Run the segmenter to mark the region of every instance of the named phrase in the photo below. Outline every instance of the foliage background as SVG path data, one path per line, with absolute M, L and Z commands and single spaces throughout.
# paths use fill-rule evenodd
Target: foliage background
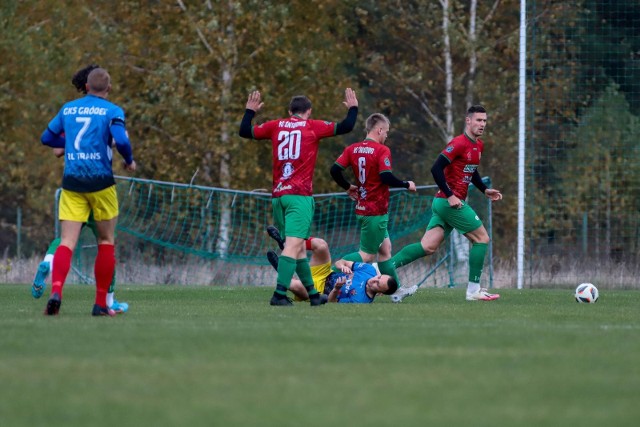
M 191 1 L 129 0 L 117 3 L 70 0 L 61 4 L 31 0 L 2 2 L 0 13 L 0 147 L 5 156 L 0 177 L 0 249 L 7 255 L 15 254 L 17 207 L 23 211 L 23 255 L 43 251 L 53 232 L 52 200 L 55 188 L 59 185 L 62 166 L 38 141 L 43 129 L 64 102 L 78 96 L 69 82 L 74 71 L 92 62 L 108 68 L 114 81 L 111 100 L 124 107 L 140 177 L 187 183 L 193 178 L 196 184 L 247 190 L 270 187 L 270 147 L 265 143 L 243 140 L 236 135 L 248 92 L 260 88 L 266 103 L 256 122 L 284 116 L 290 96 L 306 93 L 313 101 L 314 117 L 339 121 L 346 113 L 341 101 L 346 86 L 357 90 L 361 113 L 354 133 L 325 141 L 320 151 L 314 185 L 315 193 L 338 191 L 327 171 L 344 146 L 362 137 L 363 119 L 375 110 L 387 114 L 392 121 L 391 146 L 397 176 L 424 184 L 433 184 L 429 169 L 451 133 L 462 131 L 464 111 L 469 103 L 483 103 L 489 110 L 489 125 L 485 134 L 486 152 L 480 169 L 506 197 L 493 207 L 495 260 L 512 261 L 516 252 L 519 0 L 482 2 L 454 0 L 430 1 L 317 0 L 303 1 L 253 0 Z M 629 142 L 638 126 L 639 102 L 640 7 L 631 1 L 614 7 L 600 0 L 580 0 L 569 4 L 547 0 L 528 1 L 528 56 L 530 173 L 528 183 L 530 236 L 534 246 L 568 225 L 561 219 L 584 211 L 591 186 L 578 178 L 587 170 L 552 162 L 572 153 L 563 141 L 609 131 L 606 114 L 585 130 L 587 114 L 597 105 L 613 105 L 626 124 L 618 135 Z M 637 209 L 638 167 L 614 161 L 605 172 L 615 179 L 630 168 L 635 178 L 602 201 L 603 205 L 622 198 L 627 209 Z M 569 185 L 587 199 L 571 208 L 555 209 L 552 193 Z M 552 206 L 559 215 L 550 215 L 543 207 Z

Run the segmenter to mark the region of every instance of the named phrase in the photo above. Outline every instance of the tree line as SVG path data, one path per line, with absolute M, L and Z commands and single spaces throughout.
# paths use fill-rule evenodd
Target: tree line
M 361 104 L 357 128 L 346 137 L 330 139 L 321 146 L 314 183 L 316 193 L 338 191 L 327 171 L 344 146 L 364 137 L 363 120 L 372 112 L 382 112 L 391 118 L 390 147 L 394 157 L 394 170 L 420 184 L 433 184 L 429 169 L 448 139 L 462 131 L 464 110 L 471 104 L 483 103 L 489 112 L 485 154 L 480 168 L 506 196 L 494 209 L 494 238 L 498 252 L 512 257 L 516 229 L 519 20 L 519 1 L 407 0 L 314 0 L 302 1 L 260 0 L 189 1 L 127 0 L 118 3 L 71 1 L 56 3 L 28 0 L 5 2 L 0 10 L 2 32 L 0 74 L 0 145 L 5 155 L 0 181 L 0 250 L 15 245 L 15 209 L 22 208 L 25 250 L 42 251 L 53 233 L 52 197 L 61 180 L 62 163 L 38 142 L 41 133 L 63 103 L 79 95 L 69 83 L 74 71 L 92 62 L 108 69 L 114 82 L 110 99 L 125 109 L 139 177 L 185 183 L 194 178 L 196 184 L 247 190 L 270 187 L 270 144 L 240 139 L 237 132 L 248 92 L 259 88 L 266 103 L 254 123 L 284 116 L 290 97 L 303 93 L 312 99 L 314 117 L 337 121 L 344 116 L 342 96 L 346 87 L 355 88 Z M 529 15 L 530 33 L 560 43 L 556 24 L 572 26 L 584 11 L 595 11 L 595 1 L 583 0 L 566 7 L 550 0 L 537 0 Z M 587 100 L 569 100 L 560 106 L 576 117 L 598 98 L 600 87 L 594 83 Z M 548 84 L 576 84 L 582 77 L 576 72 L 546 77 Z M 616 90 L 623 94 L 632 93 L 630 82 L 620 82 Z M 637 99 L 631 99 L 630 114 L 637 114 Z M 540 64 L 531 59 L 528 65 L 533 71 Z

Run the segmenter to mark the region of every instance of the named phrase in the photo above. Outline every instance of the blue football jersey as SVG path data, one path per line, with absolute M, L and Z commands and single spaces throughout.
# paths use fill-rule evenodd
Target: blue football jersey
M 373 302 L 374 298 L 368 296 L 366 292 L 366 284 L 368 280 L 379 275 L 375 268 L 372 264 L 355 262 L 352 267 L 353 275 L 352 279 L 343 285 L 337 298 L 337 303 L 369 303 Z
M 125 115 L 123 109 L 101 97 L 89 94 L 82 98 L 66 103 L 58 113 L 48 125 L 50 131 L 58 135 L 64 132 L 65 136 L 65 163 L 62 186 L 65 189 L 78 192 L 93 192 L 101 190 L 115 184 L 113 176 L 112 163 L 113 152 L 111 146 L 112 136 L 110 130 L 111 126 L 124 126 Z

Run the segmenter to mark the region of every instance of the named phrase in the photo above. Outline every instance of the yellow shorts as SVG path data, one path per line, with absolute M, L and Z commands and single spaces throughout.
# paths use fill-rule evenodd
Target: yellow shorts
M 115 184 L 105 189 L 96 192 L 80 193 L 62 189 L 59 204 L 59 219 L 78 222 L 87 222 L 90 213 L 92 210 L 95 221 L 105 221 L 110 220 L 118 216 L 119 210 Z
M 318 292 L 322 294 L 325 288 L 325 281 L 332 271 L 331 268 L 331 263 L 328 263 L 310 267 L 315 288 Z
M 321 294 L 324 292 L 325 284 L 326 279 L 332 271 L 331 268 L 331 263 L 322 264 L 310 267 L 314 284 L 314 288 Z M 296 296 L 293 296 L 295 301 L 303 301 Z

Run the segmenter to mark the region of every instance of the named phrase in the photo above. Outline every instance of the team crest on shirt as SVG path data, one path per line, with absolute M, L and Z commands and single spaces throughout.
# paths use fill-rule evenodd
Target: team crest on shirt
M 389 158 L 385 158 L 384 161 L 385 166 L 389 167 L 391 166 L 391 162 L 390 162 Z
M 445 150 L 447 153 L 451 153 L 453 150 L 454 149 L 453 145 L 448 145 L 450 146 L 447 146 Z
M 283 165 L 282 170 L 282 177 L 283 179 L 287 179 L 291 177 L 294 171 L 294 168 L 291 162 L 288 162 Z
M 364 200 L 365 199 L 367 198 L 367 191 L 364 187 L 360 187 L 359 190 L 359 198 Z
M 468 151 L 467 154 L 467 161 L 471 161 L 472 159 L 472 155 L 471 151 Z

